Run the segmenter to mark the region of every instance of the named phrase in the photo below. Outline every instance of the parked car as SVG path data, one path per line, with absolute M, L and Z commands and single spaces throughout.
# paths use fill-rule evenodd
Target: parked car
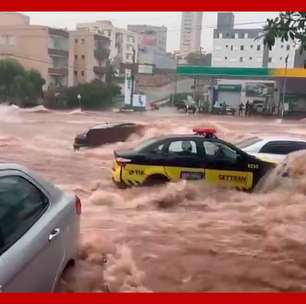
M 228 105 L 226 107 L 226 113 L 224 114 L 229 115 L 233 115 L 234 116 L 236 112 L 236 109 Z
M 231 106 L 221 102 L 221 103 L 217 101 L 214 105 L 212 109 L 212 113 L 214 114 L 223 115 L 235 115 L 236 111 L 236 109 Z
M 74 263 L 78 253 L 78 245 L 80 228 L 79 223 L 81 211 L 81 202 L 75 195 L 64 192 L 52 184 L 37 176 L 32 172 L 18 165 L 0 164 L 0 287 L 2 292 L 50 292 L 55 290 L 65 269 Z
M 260 137 L 254 136 L 256 137 L 251 137 L 237 143 L 236 146 L 248 153 L 256 156 L 262 159 L 267 159 L 278 162 L 282 161 L 289 153 L 297 151 L 306 149 L 306 140 L 300 138 L 275 136 L 276 137 Z
M 119 187 L 160 184 L 170 181 L 175 182 L 183 179 L 203 181 L 207 182 L 245 190 L 251 190 L 266 173 L 275 167 L 274 163 L 261 160 L 244 152 L 233 145 L 217 138 L 213 129 L 193 129 L 196 134 L 182 135 L 168 135 L 148 140 L 132 150 L 122 152 L 114 151 L 113 180 Z
M 73 144 L 74 150 L 78 150 L 82 147 L 94 147 L 109 143 L 121 141 L 125 141 L 128 137 L 134 133 L 141 135 L 143 130 L 143 126 L 133 123 L 105 123 L 103 124 L 97 125 L 76 136 Z

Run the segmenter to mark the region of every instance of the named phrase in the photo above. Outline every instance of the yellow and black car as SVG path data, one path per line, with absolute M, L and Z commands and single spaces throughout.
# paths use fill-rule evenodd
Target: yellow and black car
M 205 130 L 197 130 L 196 134 L 186 135 L 178 135 L 164 136 L 148 140 L 139 146 L 132 150 L 124 152 L 114 152 L 115 160 L 113 170 L 113 181 L 117 184 L 121 186 L 153 185 L 163 183 L 169 181 L 178 181 L 182 179 L 191 180 L 201 180 L 235 188 L 243 190 L 251 190 L 255 186 L 262 176 L 275 167 L 274 163 L 264 161 L 246 153 L 233 145 L 217 138 L 212 130 L 209 129 L 209 133 Z

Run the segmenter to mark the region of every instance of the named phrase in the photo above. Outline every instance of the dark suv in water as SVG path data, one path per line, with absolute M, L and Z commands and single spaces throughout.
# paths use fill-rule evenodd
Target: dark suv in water
M 74 150 L 78 150 L 82 147 L 94 147 L 109 143 L 121 141 L 125 141 L 129 136 L 135 133 L 142 136 L 143 126 L 133 123 L 105 123 L 103 124 L 97 125 L 76 136 L 74 142 L 73 146 Z

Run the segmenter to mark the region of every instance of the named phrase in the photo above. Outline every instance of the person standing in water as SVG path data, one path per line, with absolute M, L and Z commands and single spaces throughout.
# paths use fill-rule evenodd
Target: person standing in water
M 250 104 L 248 100 L 247 101 L 245 107 L 245 116 L 249 116 L 250 112 Z
M 242 102 L 239 104 L 239 116 L 243 116 L 243 110 L 244 106 Z

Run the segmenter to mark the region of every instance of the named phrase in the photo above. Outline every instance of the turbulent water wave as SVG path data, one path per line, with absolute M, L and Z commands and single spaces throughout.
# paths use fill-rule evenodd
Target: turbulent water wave
M 81 197 L 83 205 L 80 254 L 75 266 L 63 275 L 62 289 L 69 292 L 86 291 L 102 292 L 159 291 L 306 291 L 306 256 L 305 252 L 306 236 L 306 152 L 292 154 L 261 182 L 254 193 L 244 193 L 200 183 L 179 182 L 160 187 L 119 190 L 111 183 L 111 169 L 113 158 L 113 150 L 130 148 L 149 137 L 173 133 L 190 133 L 193 127 L 203 126 L 216 127 L 221 137 L 233 141 L 252 135 L 271 134 L 275 129 L 275 122 L 265 122 L 265 126 L 254 119 L 250 121 L 229 118 L 175 115 L 157 117 L 156 114 L 130 114 L 124 119 L 146 124 L 145 136 L 133 136 L 126 142 L 112 144 L 97 148 L 73 152 L 71 147 L 74 136 L 81 130 L 75 122 L 76 116 L 58 112 L 44 113 L 26 113 L 17 109 L 5 110 L 0 110 L 0 116 L 6 118 L 0 121 L 0 145 L 2 156 L 7 161 L 21 163 L 37 171 L 43 176 L 62 186 L 65 190 L 74 191 Z M 113 113 L 91 113 L 77 118 L 86 126 L 99 121 L 122 121 L 122 115 Z M 299 129 L 299 134 L 306 133 L 306 129 L 302 124 L 277 124 L 277 132 L 293 132 Z

